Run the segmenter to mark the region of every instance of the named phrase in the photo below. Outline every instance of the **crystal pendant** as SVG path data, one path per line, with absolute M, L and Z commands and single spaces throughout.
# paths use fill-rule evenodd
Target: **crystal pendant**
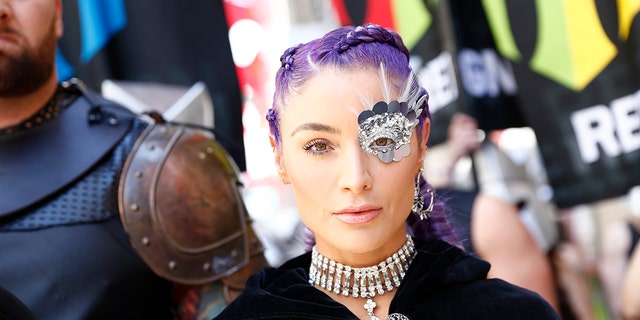
M 367 300 L 365 304 L 364 303 L 364 307 L 367 311 L 370 317 L 370 320 L 380 320 L 379 318 L 374 315 L 373 310 L 376 306 L 377 304 L 373 301 L 371 297 L 367 297 Z

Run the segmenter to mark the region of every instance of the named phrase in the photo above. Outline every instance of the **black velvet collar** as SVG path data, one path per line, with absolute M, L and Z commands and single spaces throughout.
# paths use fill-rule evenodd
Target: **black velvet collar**
M 484 320 L 507 319 L 534 320 L 559 318 L 551 306 L 537 294 L 497 279 L 486 279 L 490 264 L 467 254 L 458 248 L 441 241 L 426 242 L 414 239 L 418 253 L 407 272 L 390 305 L 390 313 L 400 313 L 412 320 L 431 319 L 465 319 Z M 308 270 L 310 262 L 310 252 L 290 261 L 278 269 L 266 268 L 249 279 L 246 290 L 215 319 L 223 320 L 258 319 L 358 319 L 348 309 L 323 292 L 308 284 Z
M 266 268 L 249 279 L 245 292 L 216 319 L 357 319 L 347 308 L 324 293 L 308 284 L 308 270 L 311 260 L 311 254 L 307 253 L 289 261 L 278 269 Z M 406 314 L 414 304 L 419 306 L 424 297 L 415 293 L 418 285 L 421 292 L 435 290 L 440 286 L 477 279 L 484 279 L 489 269 L 488 263 L 465 254 L 462 250 L 441 241 L 426 242 L 414 239 L 418 253 L 407 273 L 390 306 L 390 312 L 398 312 Z

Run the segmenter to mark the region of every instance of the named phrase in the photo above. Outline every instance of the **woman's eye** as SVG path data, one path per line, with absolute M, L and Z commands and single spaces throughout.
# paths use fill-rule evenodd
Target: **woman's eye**
M 379 138 L 373 141 L 372 146 L 373 147 L 386 147 L 394 145 L 394 141 L 391 139 L 384 137 L 380 138 Z
M 378 152 L 386 152 L 395 148 L 395 142 L 393 139 L 385 137 L 381 137 L 372 141 L 370 145 L 370 149 L 376 154 Z
M 330 150 L 330 148 L 328 144 L 324 141 L 320 140 L 314 140 L 302 146 L 304 147 L 302 148 L 309 153 L 319 155 L 317 154 L 322 154 Z

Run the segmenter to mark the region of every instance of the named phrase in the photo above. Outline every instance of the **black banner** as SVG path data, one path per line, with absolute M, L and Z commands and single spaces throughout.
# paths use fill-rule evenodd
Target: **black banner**
M 626 194 L 633 186 L 640 184 L 640 81 L 638 63 L 640 56 L 637 45 L 639 40 L 637 12 L 628 7 L 618 8 L 615 1 L 591 1 L 578 4 L 568 1 L 526 3 L 505 1 L 477 1 L 482 2 L 501 54 L 511 60 L 518 87 L 518 101 L 528 123 L 535 131 L 548 175 L 554 190 L 555 203 L 561 208 L 592 202 Z M 470 24 L 467 29 L 476 29 Z

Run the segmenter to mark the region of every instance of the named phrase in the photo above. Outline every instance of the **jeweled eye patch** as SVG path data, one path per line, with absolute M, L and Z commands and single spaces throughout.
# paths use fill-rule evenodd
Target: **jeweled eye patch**
M 361 147 L 364 151 L 378 156 L 380 160 L 386 163 L 393 161 L 399 161 L 403 158 L 408 156 L 410 152 L 409 143 L 412 135 L 413 129 L 418 123 L 416 112 L 409 109 L 406 102 L 399 102 L 394 100 L 388 103 L 381 101 L 375 104 L 372 109 L 361 112 L 358 118 L 359 128 L 359 142 Z

